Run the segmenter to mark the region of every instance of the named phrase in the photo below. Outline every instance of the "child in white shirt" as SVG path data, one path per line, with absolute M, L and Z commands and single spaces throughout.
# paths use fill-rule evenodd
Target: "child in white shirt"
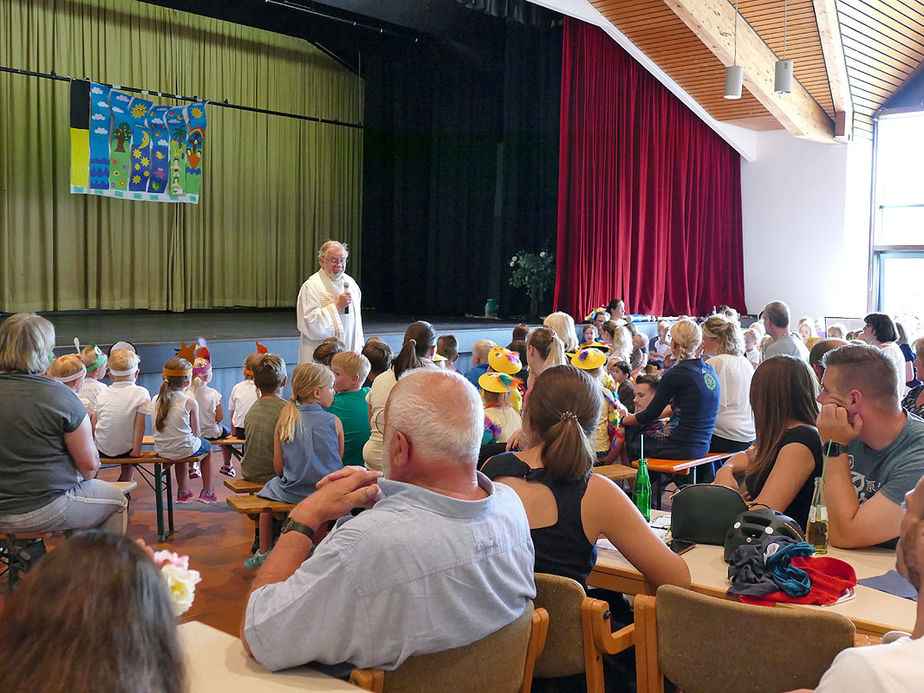
M 213 376 L 210 361 L 200 356 L 195 359 L 193 366 L 194 379 L 190 388 L 190 393 L 196 400 L 199 407 L 200 435 L 207 440 L 212 441 L 229 436 L 229 430 L 221 424 L 223 417 L 223 411 L 221 393 L 209 386 Z M 237 475 L 231 464 L 231 454 L 229 446 L 222 446 L 223 465 L 220 470 L 221 473 L 232 478 Z
M 146 423 L 146 416 L 150 413 L 151 397 L 148 391 L 135 383 L 139 373 L 140 357 L 131 349 L 116 349 L 111 352 L 109 364 L 113 385 L 100 393 L 96 401 L 96 410 L 90 414 L 97 446 L 102 457 L 141 457 L 141 449 Z M 119 481 L 131 481 L 134 465 L 122 464 Z
M 63 384 L 70 389 L 77 393 L 81 390 L 86 374 L 86 368 L 77 354 L 67 354 L 53 360 L 47 374 L 51 378 Z
M 230 420 L 234 435 L 241 439 L 245 438 L 245 420 L 250 408 L 258 398 L 258 391 L 253 380 L 253 374 L 260 356 L 260 353 L 252 353 L 244 361 L 244 380 L 236 384 L 232 390 L 229 400 Z
M 79 349 L 78 355 L 86 369 L 86 376 L 81 387 L 78 392 L 78 396 L 85 405 L 89 413 L 95 412 L 98 395 L 108 387 L 102 381 L 107 373 L 108 359 L 99 347 L 92 345 Z

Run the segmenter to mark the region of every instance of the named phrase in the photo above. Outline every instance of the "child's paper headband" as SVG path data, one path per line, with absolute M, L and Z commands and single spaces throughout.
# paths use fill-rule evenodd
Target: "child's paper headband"
M 102 366 L 106 359 L 106 356 L 99 347 L 91 343 L 97 356 L 97 359 L 95 363 L 89 370 L 95 370 Z M 77 354 L 80 355 L 81 349 L 79 338 L 75 337 L 74 342 Z
M 82 367 L 82 370 L 74 374 L 66 376 L 53 376 L 53 379 L 59 382 L 63 383 L 67 383 L 75 381 L 82 377 L 86 375 L 87 371 L 85 367 Z

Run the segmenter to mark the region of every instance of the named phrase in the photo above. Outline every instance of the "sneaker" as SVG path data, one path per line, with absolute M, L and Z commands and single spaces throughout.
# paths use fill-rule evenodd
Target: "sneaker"
M 229 465 L 220 467 L 220 473 L 231 478 L 236 478 L 236 472 L 233 466 Z
M 178 491 L 176 499 L 176 504 L 182 504 L 190 502 L 193 498 L 193 492 L 188 489 L 184 491 Z
M 271 550 L 271 548 L 264 553 L 260 553 L 259 548 L 253 556 L 245 560 L 245 567 L 249 570 L 257 570 L 262 566 Z
M 198 501 L 204 503 L 209 504 L 214 503 L 218 503 L 219 501 L 214 492 L 214 490 L 207 490 L 203 489 L 199 494 Z
M 196 479 L 201 478 L 201 474 L 198 462 L 194 462 L 189 464 L 188 473 L 189 479 Z

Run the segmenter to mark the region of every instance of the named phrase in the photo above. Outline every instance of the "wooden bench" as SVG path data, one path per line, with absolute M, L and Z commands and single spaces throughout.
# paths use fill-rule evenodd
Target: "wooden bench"
M 151 487 L 155 494 L 156 516 L 158 537 L 162 542 L 174 532 L 173 499 L 173 491 L 169 466 L 179 463 L 190 463 L 199 462 L 206 456 L 203 454 L 177 460 L 172 460 L 160 457 L 153 451 L 142 451 L 141 457 L 101 458 L 101 463 L 112 464 L 126 464 L 136 466 L 147 484 Z M 143 465 L 153 464 L 153 471 L 146 469 Z M 166 524 L 164 517 L 166 511 Z
M 633 481 L 637 473 L 634 468 L 620 464 L 594 466 L 591 470 L 595 473 L 605 477 L 617 483 L 627 480 Z
M 254 494 L 260 491 L 264 485 L 263 483 L 249 481 L 242 478 L 226 478 L 223 482 L 225 487 L 237 494 Z
M 262 513 L 287 513 L 295 507 L 294 504 L 288 503 L 262 498 L 256 495 L 240 495 L 227 498 L 227 504 L 238 513 L 249 515 L 258 515 Z
M 243 457 L 242 447 L 245 441 L 232 435 L 223 438 L 209 441 L 213 445 L 223 447 L 228 447 L 232 455 L 239 460 Z M 144 435 L 142 442 L 142 446 L 154 446 L 154 439 L 153 435 Z

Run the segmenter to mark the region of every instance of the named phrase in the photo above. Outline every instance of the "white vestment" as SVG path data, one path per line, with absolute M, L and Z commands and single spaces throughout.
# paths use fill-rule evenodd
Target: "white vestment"
M 344 273 L 338 280 L 332 280 L 323 270 L 319 270 L 305 281 L 300 290 L 297 301 L 297 324 L 300 334 L 299 355 L 298 360 L 299 364 L 311 361 L 314 350 L 327 338 L 335 337 L 341 341 L 347 350 L 360 352 L 364 345 L 364 339 L 361 316 L 361 293 L 360 288 L 353 278 Z M 335 303 L 339 294 L 345 292 L 344 283 L 348 283 L 352 300 L 347 314 L 343 309 L 338 309 Z

